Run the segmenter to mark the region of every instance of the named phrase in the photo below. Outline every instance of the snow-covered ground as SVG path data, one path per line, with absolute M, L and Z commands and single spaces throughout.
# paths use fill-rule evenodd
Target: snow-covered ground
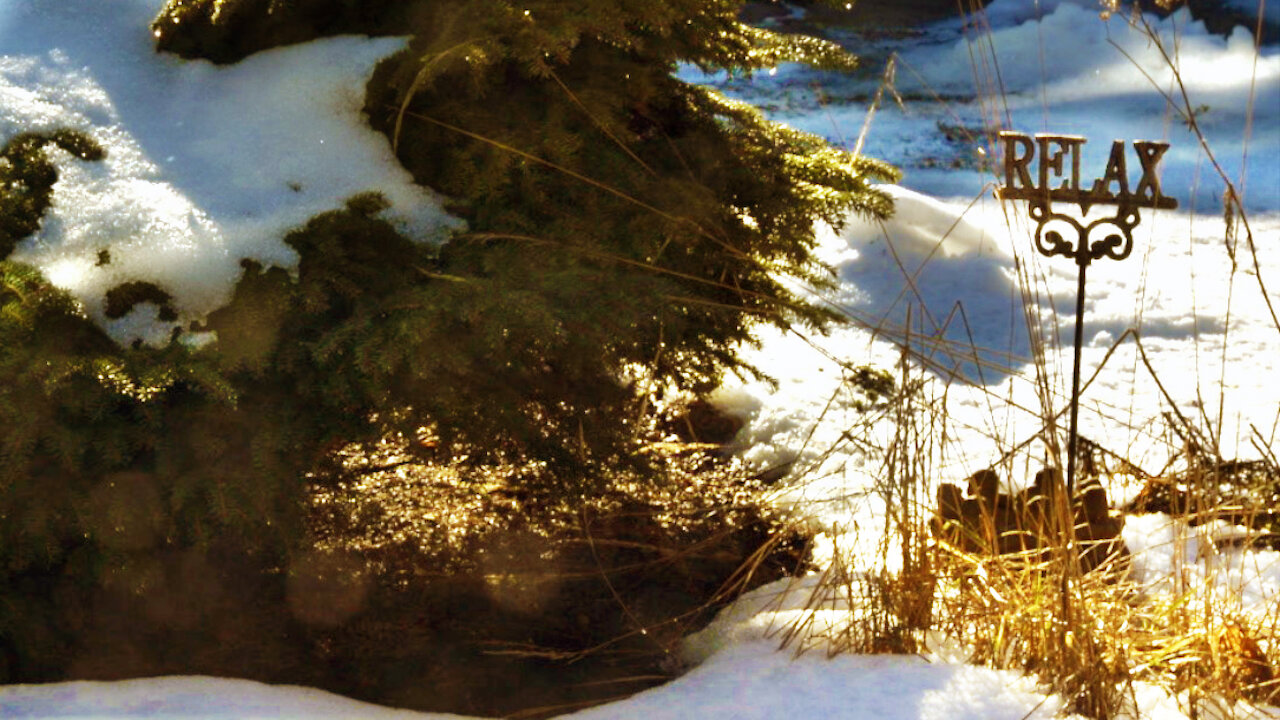
M 684 71 L 770 109 L 770 116 L 852 147 L 865 126 L 864 152 L 900 164 L 905 171 L 895 217 L 882 226 L 856 220 L 826 247 L 845 284 L 837 301 L 863 327 L 822 341 L 823 348 L 843 360 L 866 358 L 882 362 L 897 352 L 871 336 L 904 343 L 907 311 L 912 312 L 912 335 L 941 337 L 934 360 L 982 386 L 978 390 L 953 387 L 951 409 L 964 453 L 942 461 L 976 469 L 994 461 L 1002 443 L 1019 443 L 1039 430 L 1039 404 L 1027 369 L 1032 345 L 1023 312 L 1023 291 L 1029 287 L 1044 319 L 1039 331 L 1062 347 L 1049 349 L 1056 408 L 1068 393 L 1077 273 L 1071 260 L 1037 255 L 1023 203 L 996 201 L 992 191 L 1003 178 L 990 166 L 999 160 L 987 134 L 999 129 L 1087 136 L 1081 165 L 1086 184 L 1103 173 L 1112 139 L 1165 141 L 1172 145 L 1161 164 L 1162 191 L 1180 202 L 1177 211 L 1142 211 L 1132 256 L 1124 262 L 1097 260 L 1088 269 L 1083 375 L 1087 380 L 1127 329 L 1138 331 L 1156 372 L 1186 415 L 1219 423 L 1223 456 L 1251 455 L 1251 424 L 1270 440 L 1278 417 L 1272 351 L 1280 333 L 1264 300 L 1247 243 L 1238 239 L 1232 264 L 1221 207 L 1224 184 L 1196 136 L 1180 121 L 1165 96 L 1182 100 L 1172 79 L 1177 68 L 1214 159 L 1242 193 L 1265 284 L 1280 254 L 1280 47 L 1255 48 L 1243 27 L 1227 38 L 1210 35 L 1183 10 L 1164 20 L 1144 18 L 1173 59 L 1170 66 L 1150 38 L 1116 15 L 1102 22 L 1095 2 L 994 2 L 985 15 L 937 23 L 916 36 L 882 41 L 877 53 L 897 52 L 894 88 L 904 100 L 900 106 L 887 91 L 869 125 L 867 103 L 839 99 L 873 97 L 882 76 L 843 78 L 787 66 L 765 81 L 727 81 Z M 1154 471 L 1162 466 L 1158 445 L 1141 431 L 1118 432 L 1117 424 L 1139 429 L 1166 409 L 1129 343 L 1119 349 L 1082 398 L 1082 433 Z M 807 343 L 769 340 L 760 358 L 763 366 L 787 380 L 809 407 L 798 407 L 791 392 L 727 391 L 730 401 L 755 420 L 749 444 L 761 462 L 786 460 L 815 405 L 825 407 L 841 378 L 831 367 L 816 379 L 808 363 L 793 360 Z M 975 350 L 990 363 L 973 364 Z M 810 440 L 815 453 L 828 445 Z
M 1204 150 L 1164 99 L 1175 90 L 1172 71 L 1154 43 L 1118 16 L 1104 22 L 1091 0 L 998 0 L 984 15 L 930 26 L 920 34 L 878 40 L 877 52 L 897 51 L 895 86 L 869 124 L 864 121 L 879 78 L 837 78 L 791 67 L 728 88 L 779 118 L 853 147 L 866 124 L 863 151 L 904 166 L 895 217 L 883 224 L 858 221 L 825 236 L 822 251 L 842 278 L 836 302 L 856 323 L 821 339 L 766 333 L 753 359 L 780 382 L 776 388 L 746 382 L 725 387 L 719 402 L 749 421 L 739 440 L 747 459 L 766 466 L 790 461 L 805 480 L 786 495 L 831 525 L 875 524 L 876 507 L 861 495 L 873 482 L 877 460 L 843 447 L 841 435 L 863 417 L 844 394 L 841 361 L 894 367 L 904 344 L 935 362 L 933 388 L 945 395 L 948 439 L 930 459 L 936 478 L 955 481 L 1040 433 L 1041 393 L 1037 393 L 1023 298 L 1041 314 L 1052 409 L 1062 409 L 1069 383 L 1076 272 L 1069 260 L 1037 256 L 1023 208 L 994 200 L 986 132 L 995 127 L 1086 135 L 1085 172 L 1100 175 L 1112 138 L 1162 140 L 1173 145 L 1163 163 L 1163 190 L 1181 203 L 1178 211 L 1144 212 L 1131 259 L 1098 261 L 1089 270 L 1083 376 L 1088 380 L 1128 329 L 1138 330 L 1151 365 L 1182 413 L 1203 425 L 1227 457 L 1252 455 L 1251 437 L 1272 441 L 1278 425 L 1280 334 L 1263 299 L 1259 276 L 1280 303 L 1280 144 L 1280 47 L 1255 48 L 1246 32 L 1213 37 L 1184 12 L 1151 23 L 1178 69 L 1214 158 L 1243 191 L 1258 261 L 1238 233 L 1231 262 L 1220 201 L 1223 185 Z M 278 233 L 362 190 L 378 189 L 392 201 L 392 217 L 422 229 L 449 226 L 435 199 L 415 186 L 359 115 L 361 86 L 376 60 L 401 47 L 401 41 L 339 38 L 271 51 L 225 68 L 154 54 L 146 26 L 161 0 L 10 0 L 0 3 L 0 137 L 70 125 L 106 144 L 107 160 L 89 164 L 51 150 L 62 175 L 40 234 L 20 245 L 16 258 L 38 264 L 120 340 L 168 338 L 170 328 L 145 305 L 117 322 L 104 318 L 102 294 L 123 280 L 149 280 L 170 292 L 184 328 L 226 300 L 243 256 L 288 267 L 294 260 Z M 962 652 L 866 657 L 778 652 L 777 626 L 803 605 L 811 580 L 760 588 L 687 645 L 693 669 L 668 685 L 573 716 L 603 718 L 1050 718 L 1064 705 L 1023 676 L 965 665 Z M 0 718 L 445 717 L 373 707 L 318 691 L 210 677 L 0 687 Z M 1158 588 L 1177 565 L 1194 568 L 1193 579 L 1224 583 L 1248 606 L 1266 607 L 1280 598 L 1280 566 L 1274 553 L 1232 553 L 1160 516 L 1131 517 L 1125 529 L 1138 580 Z M 1124 339 L 1083 394 L 1081 433 L 1155 472 L 1168 460 L 1157 422 L 1168 407 L 1130 339 Z M 1141 686 L 1137 694 L 1139 717 L 1183 718 L 1176 702 L 1157 688 Z M 1034 442 L 1003 466 L 1023 477 L 1044 460 L 1044 443 Z M 1256 13 L 1254 0 L 1232 2 Z

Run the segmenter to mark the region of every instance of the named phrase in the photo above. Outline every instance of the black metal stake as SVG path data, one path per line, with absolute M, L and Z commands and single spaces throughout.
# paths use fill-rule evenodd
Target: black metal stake
M 1074 353 L 1067 464 L 1066 485 L 1068 497 L 1073 493 L 1075 472 L 1078 450 L 1078 417 L 1080 386 L 1085 289 L 1087 269 L 1091 257 L 1086 251 L 1082 257 L 1077 257 L 1078 269 L 1078 280 L 1074 340 Z
M 1132 247 L 1132 229 L 1139 220 L 1137 209 L 1123 205 L 1115 217 L 1084 225 L 1069 217 L 1051 212 L 1046 201 L 1042 203 L 1033 202 L 1030 207 L 1032 218 L 1038 221 L 1036 244 L 1039 251 L 1046 256 L 1060 255 L 1074 258 L 1078 268 L 1075 324 L 1073 343 L 1073 369 L 1065 485 L 1069 497 L 1074 491 L 1079 440 L 1078 421 L 1087 269 L 1094 259 L 1106 258 L 1123 260 L 1130 254 Z M 1046 227 L 1051 220 L 1074 227 L 1076 238 L 1074 246 L 1057 230 L 1047 230 Z M 1105 234 L 1103 239 L 1090 242 L 1089 236 L 1096 229 L 1103 229 Z

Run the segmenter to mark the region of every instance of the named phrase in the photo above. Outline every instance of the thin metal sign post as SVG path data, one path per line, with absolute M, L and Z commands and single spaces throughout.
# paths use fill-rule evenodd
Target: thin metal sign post
M 1132 147 L 1141 170 L 1140 181 L 1130 189 L 1126 142 L 1114 140 L 1105 170 L 1087 189 L 1081 184 L 1081 150 L 1088 140 L 1079 136 L 1039 134 L 1032 136 L 1007 130 L 999 135 L 1003 148 L 1004 183 L 997 192 L 1001 200 L 1027 200 L 1030 218 L 1036 222 L 1035 243 L 1037 250 L 1044 256 L 1062 255 L 1074 259 L 1078 267 L 1073 370 L 1066 480 L 1067 494 L 1073 493 L 1078 439 L 1078 415 L 1086 272 L 1093 259 L 1125 260 L 1133 249 L 1132 229 L 1140 222 L 1139 208 L 1175 209 L 1178 201 L 1162 194 L 1157 169 L 1169 143 L 1134 141 Z M 1082 223 L 1093 205 L 1117 205 L 1114 215 Z M 1053 201 L 1076 204 L 1081 220 L 1052 210 Z M 1101 239 L 1089 241 L 1096 230 Z

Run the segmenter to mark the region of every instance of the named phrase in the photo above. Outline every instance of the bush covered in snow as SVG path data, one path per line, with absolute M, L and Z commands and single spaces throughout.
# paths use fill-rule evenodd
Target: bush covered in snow
M 220 241 L 209 220 L 177 203 L 160 223 L 125 212 L 173 190 L 148 180 L 113 181 L 127 164 L 149 178 L 159 172 L 116 136 L 122 124 L 96 125 L 116 111 L 87 92 L 88 114 L 52 114 L 67 124 L 7 138 L 0 197 L 0 681 L 198 671 L 300 681 L 315 618 L 297 608 L 315 550 L 305 511 L 307 493 L 326 476 L 307 473 L 347 444 L 430 427 L 443 451 L 476 463 L 545 462 L 557 481 L 535 489 L 566 501 L 617 496 L 619 468 L 655 486 L 668 480 L 638 449 L 654 386 L 706 392 L 728 371 L 750 371 L 736 350 L 758 324 L 823 326 L 837 317 L 797 288 L 830 283 L 828 269 L 813 256 L 815 219 L 839 225 L 849 211 L 884 217 L 891 203 L 871 182 L 896 177 L 892 168 L 763 119 L 756 111 L 673 77 L 676 61 L 745 72 L 789 59 L 849 68 L 854 61 L 831 43 L 758 31 L 736 21 L 737 2 L 593 3 L 571 11 L 559 2 L 428 2 L 378 3 L 170 0 L 151 26 L 158 47 L 227 63 L 276 45 L 346 31 L 408 33 L 410 47 L 378 68 L 364 101 L 367 115 L 417 182 L 444 195 L 449 212 L 466 223 L 443 242 L 396 220 L 383 187 L 313 216 L 283 236 L 261 237 L 264 253 Z M 190 262 L 148 276 L 137 257 L 165 233 Z M 207 126 L 184 143 L 253 143 L 257 138 Z M 76 204 L 108 210 L 77 226 Z M 288 190 L 303 199 L 313 178 L 298 176 Z M 76 176 L 75 193 L 60 195 L 59 173 Z M 267 181 L 249 175 L 224 178 L 227 184 Z M 113 136 L 104 159 L 95 133 Z M 97 196 L 127 186 L 111 203 Z M 121 642 L 126 625 L 140 641 Z

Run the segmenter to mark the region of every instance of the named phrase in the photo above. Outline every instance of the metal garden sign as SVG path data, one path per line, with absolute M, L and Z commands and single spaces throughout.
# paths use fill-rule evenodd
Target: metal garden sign
M 1081 184 L 1081 150 L 1088 140 L 1078 136 L 1038 134 L 1034 136 L 1008 131 L 999 133 L 1003 144 L 1004 184 L 999 190 L 1001 200 L 1028 200 L 1029 215 L 1036 223 L 1035 242 L 1037 250 L 1045 256 L 1063 255 L 1074 259 L 1078 267 L 1078 279 L 1074 342 L 1074 357 L 1066 480 L 1069 494 L 1073 488 L 1078 439 L 1077 428 L 1086 272 L 1093 259 L 1125 260 L 1133 249 L 1132 229 L 1140 222 L 1139 208 L 1176 209 L 1176 200 L 1161 194 L 1157 165 L 1169 147 L 1168 143 L 1135 141 L 1131 144 L 1141 175 L 1136 187 L 1130 185 L 1128 150 L 1125 141 L 1114 140 L 1104 173 L 1087 186 Z M 1079 216 L 1083 219 L 1094 205 L 1116 205 L 1115 215 L 1087 222 L 1053 210 L 1053 202 L 1073 204 L 1079 208 Z

